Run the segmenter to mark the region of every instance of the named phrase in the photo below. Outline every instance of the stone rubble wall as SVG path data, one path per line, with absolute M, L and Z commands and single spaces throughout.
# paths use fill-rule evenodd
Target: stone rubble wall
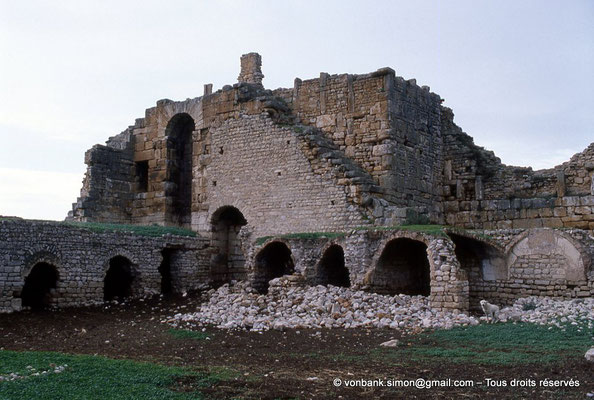
M 117 232 L 94 233 L 89 230 L 55 222 L 10 219 L 0 221 L 0 312 L 18 311 L 21 307 L 20 294 L 23 288 L 25 279 L 33 267 L 40 262 L 46 262 L 56 267 L 58 274 L 57 287 L 51 292 L 51 305 L 58 308 L 102 303 L 104 279 L 111 259 L 117 256 L 123 256 L 131 262 L 135 280 L 133 284 L 133 298 L 161 293 L 161 276 L 158 269 L 162 261 L 161 251 L 166 248 L 172 251 L 171 269 L 174 289 L 180 292 L 206 286 L 209 281 L 209 267 L 207 253 L 207 240 L 202 238 L 167 235 L 160 237 L 151 237 L 139 236 L 131 233 Z
M 495 249 L 500 249 L 506 263 L 503 277 L 493 277 L 483 268 L 491 268 L 482 264 L 491 260 L 492 254 L 483 254 L 478 263 L 470 265 L 458 259 L 455 252 L 455 244 L 449 236 L 399 230 L 357 230 L 336 238 L 324 237 L 307 238 L 273 237 L 261 243 L 251 245 L 247 250 L 247 260 L 246 267 L 248 280 L 253 280 L 255 259 L 259 252 L 271 243 L 282 241 L 291 250 L 295 265 L 295 272 L 303 276 L 307 284 L 317 284 L 319 263 L 326 249 L 335 244 L 341 246 L 344 252 L 345 265 L 349 272 L 351 287 L 355 290 L 374 291 L 369 280 L 377 266 L 380 255 L 389 242 L 396 239 L 406 238 L 427 244 L 427 255 L 431 270 L 431 286 L 430 303 L 433 308 L 445 310 L 459 310 L 478 309 L 478 300 L 483 299 L 499 304 L 511 304 L 517 299 L 528 296 L 547 296 L 555 298 L 581 298 L 594 296 L 594 269 L 591 264 L 594 259 L 594 238 L 582 229 L 564 230 L 545 229 L 482 231 L 468 232 L 472 237 Z
M 472 139 L 454 124 L 452 110 L 444 109 L 442 120 L 444 133 L 445 159 L 443 171 L 443 185 L 445 224 L 472 229 L 486 229 L 537 228 L 542 227 L 559 228 L 564 227 L 594 230 L 594 143 L 583 151 L 573 156 L 571 160 L 552 169 L 536 171 L 529 168 L 505 166 L 493 153 L 475 145 Z
M 130 144 L 132 130 L 128 129 L 120 134 L 109 139 L 105 145 L 95 145 L 85 153 L 85 162 L 88 167 L 84 178 L 80 196 L 73 205 L 73 209 L 65 220 L 125 223 L 130 221 L 131 215 L 131 203 L 135 189 L 134 165 L 132 161 L 133 153 Z

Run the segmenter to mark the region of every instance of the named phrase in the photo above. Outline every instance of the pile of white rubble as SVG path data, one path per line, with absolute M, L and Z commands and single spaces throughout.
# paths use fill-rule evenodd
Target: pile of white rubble
M 271 280 L 268 294 L 262 295 L 255 292 L 244 282 L 224 286 L 206 293 L 208 299 L 195 313 L 177 314 L 165 321 L 176 327 L 196 327 L 209 325 L 225 329 L 245 329 L 255 331 L 263 331 L 272 329 L 303 328 L 390 328 L 412 333 L 421 329 L 449 329 L 455 326 L 476 325 L 487 319 L 465 314 L 439 311 L 431 308 L 427 297 L 402 295 L 390 296 L 330 286 L 296 286 L 288 279 L 284 277 Z M 594 324 L 594 299 L 581 299 L 564 301 L 533 297 L 520 299 L 511 307 L 503 308 L 498 316 L 501 321 L 520 321 L 561 326 L 572 324 L 591 328 Z

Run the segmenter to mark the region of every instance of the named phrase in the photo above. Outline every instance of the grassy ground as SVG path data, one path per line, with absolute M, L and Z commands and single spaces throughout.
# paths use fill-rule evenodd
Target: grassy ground
M 193 237 L 197 234 L 191 230 L 177 227 L 149 226 L 129 225 L 123 224 L 80 222 L 65 222 L 64 224 L 92 231 L 97 233 L 106 232 L 130 232 L 141 236 L 158 237 L 166 234 L 170 234 L 180 236 L 188 236 Z
M 26 352 L 0 351 L 0 375 L 6 376 L 13 372 L 24 378 L 0 382 L 0 398 L 5 399 L 155 399 L 195 399 L 197 394 L 181 393 L 170 390 L 179 381 L 193 381 L 197 386 L 206 385 L 215 377 L 198 375 L 185 368 L 170 367 L 124 360 L 116 360 L 95 356 L 78 356 L 47 352 Z M 63 372 L 58 373 L 54 372 L 56 367 L 64 367 Z M 47 374 L 33 375 L 47 370 Z
M 203 332 L 181 329 L 176 329 L 172 328 L 168 330 L 169 334 L 174 337 L 180 339 L 187 339 L 204 340 L 210 337 L 208 334 Z
M 365 398 L 382 399 L 449 399 L 472 398 L 507 399 L 584 399 L 587 393 L 594 393 L 594 365 L 585 360 L 583 353 L 594 344 L 594 332 L 583 324 L 562 329 L 523 323 L 497 323 L 407 335 L 388 329 L 310 329 L 257 332 L 217 329 L 212 327 L 175 329 L 161 322 L 176 313 L 195 309 L 201 300 L 188 296 L 169 300 L 155 299 L 113 307 L 93 307 L 52 312 L 26 312 L 3 315 L 0 321 L 0 400 L 27 399 L 305 399 L 341 398 L 345 400 Z M 337 378 L 343 380 L 463 380 L 473 382 L 473 386 L 451 386 L 420 389 L 413 387 L 356 387 L 334 384 Z M 579 386 L 547 386 L 540 383 L 547 380 L 558 382 L 579 382 Z M 535 386 L 512 387 L 512 379 L 537 382 Z M 383 348 L 380 343 L 397 338 L 401 344 L 394 348 Z M 6 382 L 11 373 L 16 373 L 22 378 Z M 487 378 L 496 381 L 498 385 L 487 385 Z
M 594 332 L 575 326 L 570 325 L 563 330 L 555 327 L 549 329 L 549 327 L 526 323 L 501 323 L 497 324 L 483 324 L 471 327 L 459 327 L 449 330 L 441 330 L 413 337 L 402 346 L 394 349 L 390 348 L 384 348 L 374 351 L 377 357 L 388 358 L 397 362 L 401 360 L 413 360 L 421 362 L 449 363 L 453 364 L 466 363 L 488 365 L 512 365 L 551 362 L 555 362 L 572 357 L 581 358 L 594 342 Z

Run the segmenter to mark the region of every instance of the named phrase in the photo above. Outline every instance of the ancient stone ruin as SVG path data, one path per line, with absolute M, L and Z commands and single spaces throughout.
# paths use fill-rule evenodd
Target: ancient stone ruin
M 203 96 L 183 101 L 160 100 L 123 132 L 84 154 L 87 170 L 80 195 L 68 217 L 68 221 L 185 227 L 197 233 L 196 238 L 170 235 L 154 238 L 114 232 L 92 233 L 84 225 L 0 219 L 0 310 L 11 311 L 26 306 L 50 305 L 64 307 L 161 292 L 178 292 L 247 279 L 255 290 L 265 294 L 271 279 L 288 274 L 311 285 L 336 285 L 380 293 L 428 296 L 432 307 L 445 310 L 466 310 L 477 307 L 480 299 L 509 304 L 521 296 L 538 295 L 565 298 L 594 296 L 594 144 L 561 165 L 544 171 L 503 165 L 493 153 L 477 146 L 453 121 L 453 111 L 443 106 L 440 96 L 387 68 L 363 75 L 321 73 L 317 79 L 295 79 L 293 88 L 264 89 L 260 55 L 252 53 L 241 56 L 240 81 L 215 92 L 206 84 Z

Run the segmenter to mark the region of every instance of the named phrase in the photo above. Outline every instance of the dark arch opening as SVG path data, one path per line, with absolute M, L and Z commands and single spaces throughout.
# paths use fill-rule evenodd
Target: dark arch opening
M 257 255 L 255 261 L 255 276 L 253 286 L 259 293 L 264 294 L 268 292 L 269 284 L 270 280 L 286 275 L 294 273 L 294 264 L 291 256 L 291 252 L 287 245 L 281 242 L 272 242 L 264 247 Z
M 500 279 L 506 279 L 506 272 L 505 261 L 501 252 L 491 245 L 476 239 L 454 234 L 448 234 L 455 246 L 454 251 L 462 269 L 465 274 L 469 284 L 469 307 L 473 310 L 480 310 L 480 300 L 484 298 L 488 300 L 498 300 L 490 296 L 491 290 L 485 290 L 485 282 Z
M 211 266 L 211 280 L 214 286 L 218 286 L 228 282 L 233 279 L 241 279 L 245 273 L 244 269 L 245 261 L 245 257 L 242 251 L 239 235 L 241 227 L 247 225 L 247 221 L 241 212 L 237 208 L 230 206 L 220 207 L 213 215 L 212 220 L 212 245 L 217 250 L 212 259 Z
M 126 258 L 122 256 L 116 256 L 109 260 L 109 267 L 104 280 L 104 301 L 119 300 L 129 297 L 132 293 L 132 283 L 134 279 L 131 262 Z
M 192 180 L 192 149 L 193 145 L 192 134 L 195 129 L 195 123 L 192 117 L 185 113 L 180 113 L 172 117 L 168 124 L 166 131 L 167 141 L 168 175 L 168 179 L 171 184 L 167 186 L 166 193 L 172 200 L 169 214 L 172 223 L 182 226 L 191 226 Z
M 44 262 L 41 262 L 34 265 L 31 271 L 25 279 L 25 283 L 21 295 L 22 301 L 22 305 L 34 309 L 40 309 L 49 307 L 51 304 L 51 299 L 52 289 L 57 288 L 58 274 L 55 266 Z
M 389 241 L 382 252 L 375 269 L 370 283 L 371 289 L 376 292 L 391 295 L 400 294 L 430 296 L 430 266 L 427 254 L 427 246 L 422 242 L 406 238 L 400 238 Z
M 327 285 L 331 285 L 341 287 L 350 287 L 350 283 L 349 272 L 345 265 L 344 254 L 342 247 L 338 245 L 331 245 L 324 253 L 319 263 L 317 272 L 318 284 Z
M 161 293 L 164 295 L 171 295 L 173 292 L 173 286 L 171 270 L 171 264 L 173 252 L 173 249 L 166 249 L 168 248 L 162 250 L 162 261 L 158 269 L 161 276 Z

